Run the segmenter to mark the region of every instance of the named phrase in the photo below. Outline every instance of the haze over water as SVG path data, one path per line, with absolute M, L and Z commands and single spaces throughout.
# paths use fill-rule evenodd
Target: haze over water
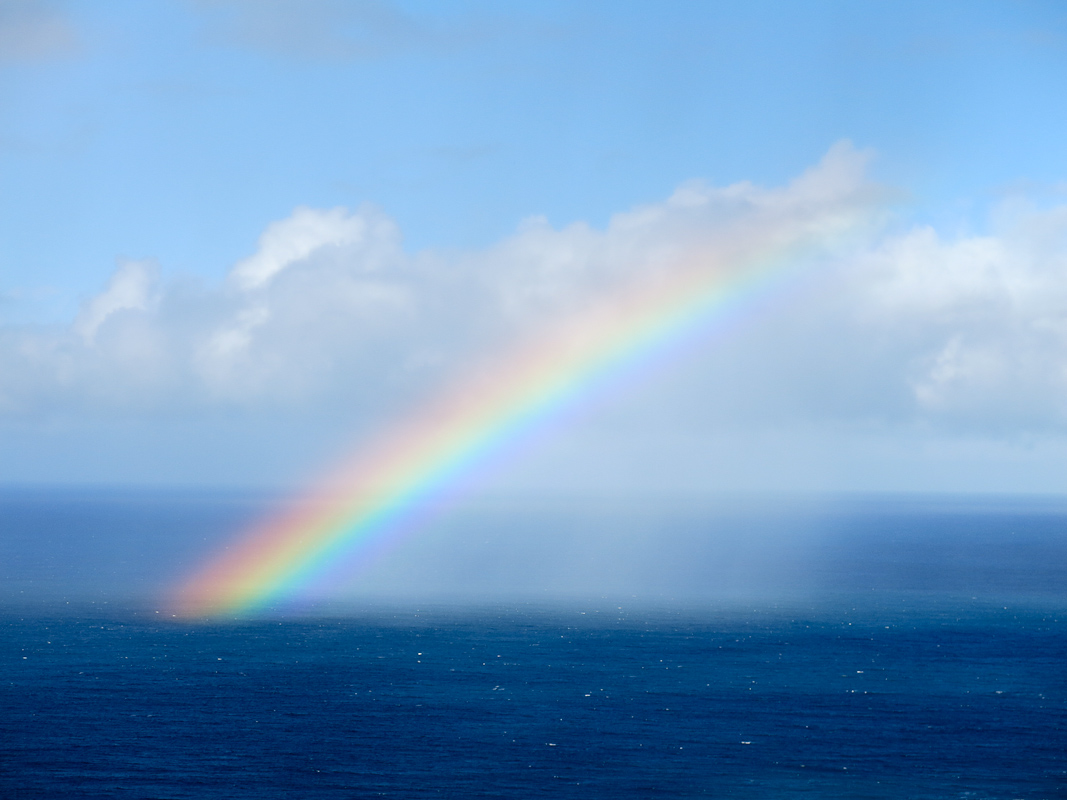
M 320 614 L 357 610 L 368 604 L 388 607 L 523 604 L 551 607 L 619 601 L 629 608 L 712 608 L 742 605 L 795 607 L 857 597 L 940 595 L 993 602 L 1001 598 L 1061 601 L 1067 564 L 1064 500 L 1056 497 L 1035 498 L 907 495 L 817 497 L 766 495 L 743 497 L 606 500 L 547 498 L 535 505 L 527 500 L 481 498 L 441 511 L 437 519 L 354 572 L 351 584 L 333 596 L 305 598 L 302 606 L 279 605 L 275 611 Z M 127 611 L 168 613 L 177 587 L 185 577 L 257 519 L 275 514 L 283 499 L 267 493 L 127 490 L 6 491 L 0 500 L 4 601 L 25 612 L 39 604 L 52 609 L 68 602 L 80 609 L 103 602 Z

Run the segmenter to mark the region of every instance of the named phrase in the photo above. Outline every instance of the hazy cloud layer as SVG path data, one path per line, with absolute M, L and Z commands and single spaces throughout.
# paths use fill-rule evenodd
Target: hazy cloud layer
M 68 328 L 8 326 L 0 330 L 0 410 L 9 422 L 124 415 L 194 415 L 215 409 L 315 414 L 327 411 L 347 420 L 394 414 L 477 358 L 544 329 L 636 276 L 651 274 L 733 236 L 776 237 L 792 226 L 869 210 L 881 191 L 865 178 L 866 155 L 838 144 L 823 162 L 786 187 L 683 185 L 668 200 L 617 214 L 602 231 L 580 222 L 558 229 L 535 217 L 494 247 L 472 252 L 407 252 L 396 223 L 377 208 L 296 209 L 288 218 L 267 224 L 256 251 L 236 264 L 223 284 L 209 287 L 182 277 L 163 278 L 152 262 L 124 262 Z M 926 226 L 895 230 L 871 222 L 812 277 L 798 296 L 691 363 L 683 392 L 663 398 L 659 416 L 687 426 L 703 417 L 718 425 L 825 421 L 935 424 L 984 434 L 1064 428 L 1067 381 L 1067 208 L 1044 210 L 1017 205 L 1005 208 L 987 235 L 947 237 Z
M 70 55 L 79 50 L 79 38 L 74 27 L 63 13 L 59 4 L 45 0 L 0 0 L 0 61 L 34 61 Z
M 382 0 L 196 0 L 193 5 L 201 11 L 207 38 L 216 43 L 246 48 L 278 56 L 311 60 L 342 61 L 373 58 L 408 48 L 428 40 L 430 35 L 411 18 Z

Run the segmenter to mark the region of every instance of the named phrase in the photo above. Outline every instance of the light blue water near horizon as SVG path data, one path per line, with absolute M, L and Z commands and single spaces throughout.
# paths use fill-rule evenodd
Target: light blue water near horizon
M 305 603 L 297 614 L 278 609 L 249 619 L 170 619 L 159 592 L 196 566 L 241 527 L 278 507 L 278 497 L 255 493 L 11 490 L 0 495 L 0 796 L 26 798 L 518 797 L 1067 798 L 1067 506 L 1062 498 L 902 496 L 615 503 L 486 501 L 458 508 L 363 572 L 364 587 L 341 601 Z
M 414 534 L 390 542 L 383 555 L 358 567 L 346 597 L 317 597 L 310 586 L 304 607 L 329 609 L 352 602 L 491 604 L 514 602 L 552 603 L 615 598 L 639 605 L 688 607 L 734 600 L 759 603 L 814 599 L 839 593 L 928 592 L 975 597 L 1064 597 L 1067 587 L 1067 496 L 911 495 L 778 495 L 700 497 L 562 498 L 477 498 L 448 507 Z M 124 607 L 161 610 L 178 585 L 248 528 L 281 512 L 288 499 L 278 492 L 193 489 L 0 489 L 0 603 L 10 605 L 114 603 Z

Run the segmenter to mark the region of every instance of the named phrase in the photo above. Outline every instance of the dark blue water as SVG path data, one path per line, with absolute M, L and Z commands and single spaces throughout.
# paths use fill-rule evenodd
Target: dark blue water
M 642 597 L 432 606 L 416 600 L 353 603 L 345 616 L 180 622 L 149 601 L 148 587 L 183 570 L 230 528 L 255 515 L 256 502 L 216 497 L 52 497 L 34 494 L 0 501 L 0 573 L 7 592 L 0 606 L 0 798 L 361 798 L 366 797 L 763 798 L 1067 798 L 1067 515 L 1053 503 L 956 506 L 946 500 L 868 504 L 826 518 L 819 533 L 797 531 L 800 548 L 762 523 L 752 528 L 752 542 L 780 545 L 765 559 L 700 538 L 702 530 L 741 531 L 737 517 L 657 517 L 654 542 L 667 556 L 626 573 Z M 524 557 L 519 565 L 503 559 L 505 536 L 480 530 L 474 539 L 442 539 L 461 554 L 498 546 L 490 564 L 528 582 L 552 577 L 551 563 Z M 763 599 L 723 599 L 691 589 L 744 573 Z M 551 543 L 567 515 L 514 522 L 542 526 Z M 776 584 L 789 584 L 788 598 L 767 599 Z M 684 604 L 664 589 L 689 586 Z
M 185 625 L 132 618 L 8 618 L 3 625 L 1 747 L 3 797 L 258 798 L 390 797 L 690 797 L 1053 798 L 1067 794 L 1067 617 L 1045 611 L 924 601 L 897 608 L 826 606 L 802 614 L 752 610 L 726 614 L 665 612 L 641 618 L 607 609 L 577 613 L 507 610 L 492 614 L 402 613 L 359 619 Z

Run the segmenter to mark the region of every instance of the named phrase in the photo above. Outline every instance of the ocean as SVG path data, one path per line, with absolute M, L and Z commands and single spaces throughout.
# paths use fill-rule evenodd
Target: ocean
M 353 598 L 347 605 L 269 612 L 250 618 L 179 620 L 146 587 L 164 584 L 270 504 L 261 498 L 183 493 L 57 493 L 11 491 L 0 499 L 4 593 L 0 614 L 0 796 L 7 798 L 290 798 L 438 797 L 687 798 L 1059 798 L 1067 796 L 1067 519 L 1059 499 L 878 498 L 806 515 L 799 538 L 808 557 L 784 545 L 761 561 L 737 546 L 707 544 L 714 531 L 743 529 L 739 512 L 689 508 L 675 519 L 650 513 L 625 534 L 630 545 L 652 535 L 670 555 L 649 566 L 608 558 L 612 571 L 627 565 L 629 582 L 609 582 L 602 566 L 586 564 L 599 595 L 575 593 L 575 563 L 508 563 L 497 530 L 510 519 L 507 508 L 455 519 L 429 550 L 431 562 L 451 547 L 464 554 L 485 546 L 497 554 L 478 568 L 534 575 L 510 598 L 492 575 L 471 595 L 416 592 L 422 577 L 400 593 Z M 565 519 L 617 532 L 620 517 L 557 509 L 527 516 L 517 526 L 565 539 Z M 788 522 L 749 514 L 753 550 L 788 540 Z M 385 575 L 427 574 L 423 558 L 397 551 Z M 738 572 L 747 576 L 748 591 L 706 585 Z M 530 595 L 538 580 L 559 591 Z

